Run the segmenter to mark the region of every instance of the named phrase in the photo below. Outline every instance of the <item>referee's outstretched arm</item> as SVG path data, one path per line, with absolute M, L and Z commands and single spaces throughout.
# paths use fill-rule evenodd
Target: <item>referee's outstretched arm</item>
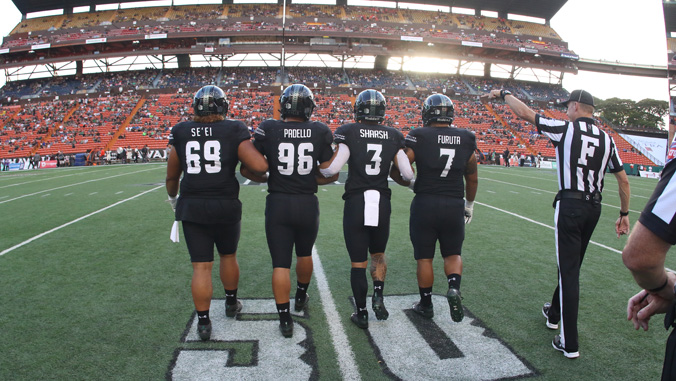
M 525 104 L 517 98 L 511 94 L 511 92 L 507 90 L 491 90 L 486 97 L 489 99 L 503 99 L 506 103 L 518 117 L 525 120 L 530 123 L 535 124 L 535 119 L 536 113 Z

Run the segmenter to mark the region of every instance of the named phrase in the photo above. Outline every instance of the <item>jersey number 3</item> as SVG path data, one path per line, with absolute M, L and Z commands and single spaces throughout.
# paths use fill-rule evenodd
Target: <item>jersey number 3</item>
M 221 168 L 220 154 L 221 146 L 219 141 L 215 140 L 209 140 L 204 143 L 204 150 L 201 149 L 200 142 L 196 141 L 187 141 L 185 151 L 187 170 L 185 171 L 189 174 L 199 174 L 202 170 L 202 161 L 204 161 L 204 168 L 207 173 L 211 174 L 220 172 Z

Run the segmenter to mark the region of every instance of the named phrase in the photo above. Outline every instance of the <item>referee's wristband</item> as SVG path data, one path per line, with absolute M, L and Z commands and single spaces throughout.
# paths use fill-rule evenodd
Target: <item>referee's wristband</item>
M 628 216 L 629 212 L 627 211 L 628 212 L 624 212 L 620 211 L 619 213 L 621 217 L 626 216 Z
M 513 94 L 508 90 L 504 90 L 504 89 L 500 91 L 500 96 L 504 101 L 505 97 L 505 96 Z

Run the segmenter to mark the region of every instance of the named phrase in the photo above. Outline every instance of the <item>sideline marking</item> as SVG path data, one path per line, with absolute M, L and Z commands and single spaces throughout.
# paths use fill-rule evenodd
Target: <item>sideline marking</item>
M 156 169 L 158 168 L 153 168 L 149 169 L 146 169 L 134 172 L 130 172 L 101 178 L 97 179 L 88 180 L 83 182 L 66 185 L 50 189 L 32 193 L 16 197 L 8 200 L 0 201 L 0 205 L 1 204 L 8 202 L 35 195 L 47 192 L 65 188 L 88 183 L 98 181 L 104 180 L 121 176 L 127 175 L 134 174 L 147 171 Z
M 532 191 L 537 191 L 557 195 L 558 191 L 554 192 L 554 191 L 545 190 L 531 187 L 519 184 L 506 182 L 504 181 L 488 178 L 482 177 L 478 178 L 482 180 L 492 181 L 508 185 L 524 188 L 528 189 Z M 610 207 L 617 209 L 620 209 L 620 206 L 617 206 L 605 203 L 600 203 L 605 206 Z M 641 213 L 641 211 L 633 210 L 634 209 L 629 209 L 630 212 Z M 639 197 L 648 198 L 643 196 L 637 196 L 631 195 L 631 197 Z M 517 193 L 519 192 L 509 191 L 512 193 Z M 493 193 L 495 192 L 487 191 Z
M 540 222 L 515 213 L 486 204 L 479 202 L 475 201 L 475 203 L 507 214 L 527 221 L 553 230 L 555 230 L 555 227 Z M 616 253 L 621 254 L 621 251 L 613 248 L 591 240 L 589 242 L 597 246 L 607 249 Z
M 334 347 L 336 351 L 338 364 L 344 380 L 362 380 L 350 345 L 344 329 L 338 314 L 336 306 L 329 288 L 326 276 L 315 245 L 312 250 L 312 257 L 314 265 L 314 274 L 316 279 L 323 307 L 325 313 Z
M 518 214 L 511 212 L 492 206 L 479 202 L 474 203 L 496 210 L 525 220 L 541 226 L 546 227 L 552 230 L 555 230 L 555 227 L 539 222 Z M 589 242 L 595 245 L 608 250 L 614 252 L 618 254 L 622 254 L 622 251 L 591 240 Z M 676 273 L 676 271 L 665 267 L 667 271 Z
M 51 180 L 60 178 L 73 176 L 87 174 L 92 172 L 90 171 L 86 171 L 88 172 L 74 173 L 73 173 L 61 176 L 50 177 L 29 181 L 28 181 L 21 183 L 10 184 L 2 186 L 0 186 L 0 189 L 5 188 L 23 185 L 38 182 Z M 46 174 L 44 175 L 49 174 L 47 173 L 35 173 L 31 175 L 26 174 L 22 177 L 29 176 L 39 175 Z
M 47 231 L 37 235 L 25 241 L 7 249 L 0 252 L 0 256 L 1 256 L 23 246 L 33 241 L 58 230 L 80 221 L 111 208 L 128 201 L 136 198 L 150 192 L 151 192 L 156 190 L 164 186 L 158 186 L 156 187 L 138 194 L 129 198 L 122 200 L 103 208 L 83 216 L 59 226 Z

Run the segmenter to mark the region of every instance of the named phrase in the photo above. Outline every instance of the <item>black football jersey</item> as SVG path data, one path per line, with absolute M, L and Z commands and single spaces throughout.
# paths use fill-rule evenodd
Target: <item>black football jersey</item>
M 344 199 L 354 194 L 363 192 L 370 189 L 378 190 L 389 198 L 391 194 L 387 181 L 390 169 L 390 165 L 399 149 L 404 148 L 404 138 L 401 132 L 391 127 L 379 125 L 364 124 L 359 122 L 344 125 L 336 129 L 334 136 L 335 144 L 345 143 L 351 152 L 348 161 L 348 177 L 346 181 Z
M 414 150 L 417 173 L 414 189 L 416 193 L 436 194 L 464 198 L 464 175 L 467 163 L 477 148 L 475 136 L 471 131 L 450 127 L 422 127 L 410 131 L 406 138 L 406 146 Z
M 226 120 L 221 122 L 209 123 L 200 123 L 192 121 L 178 123 L 172 128 L 169 142 L 176 150 L 181 163 L 183 175 L 180 185 L 180 197 L 220 198 L 229 199 L 238 198 L 239 184 L 235 177 L 235 169 L 238 163 L 238 147 L 242 141 L 250 139 L 251 135 L 243 122 L 232 120 Z
M 268 186 L 268 191 L 292 194 L 309 194 L 316 193 L 318 188 L 315 177 L 317 162 L 329 161 L 333 153 L 331 145 L 332 137 L 329 127 L 322 122 L 288 122 L 277 120 L 265 120 L 257 128 L 254 135 L 254 146 L 267 157 L 269 167 Z

